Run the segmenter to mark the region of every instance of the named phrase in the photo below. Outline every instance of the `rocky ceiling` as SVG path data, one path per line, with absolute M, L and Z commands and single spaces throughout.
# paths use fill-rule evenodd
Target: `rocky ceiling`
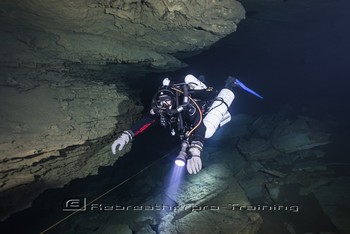
M 245 11 L 241 4 L 234 0 L 175 1 L 169 0 L 85 0 L 73 1 L 69 0 L 57 1 L 38 0 L 16 1 L 9 0 L 1 2 L 1 35 L 3 45 L 1 49 L 1 64 L 15 66 L 41 66 L 70 62 L 93 64 L 122 63 L 132 64 L 139 63 L 159 69 L 177 68 L 184 65 L 172 54 L 199 51 L 207 48 L 221 38 L 235 31 L 239 22 L 245 17 Z

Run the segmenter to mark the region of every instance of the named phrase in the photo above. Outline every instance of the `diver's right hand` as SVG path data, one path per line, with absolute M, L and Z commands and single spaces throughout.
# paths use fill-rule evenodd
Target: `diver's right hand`
M 128 142 L 132 139 L 132 135 L 129 132 L 125 131 L 124 131 L 122 135 L 116 140 L 113 143 L 111 147 L 112 153 L 115 154 L 116 154 L 116 149 L 118 146 L 119 144 L 119 146 L 118 150 L 121 151 Z

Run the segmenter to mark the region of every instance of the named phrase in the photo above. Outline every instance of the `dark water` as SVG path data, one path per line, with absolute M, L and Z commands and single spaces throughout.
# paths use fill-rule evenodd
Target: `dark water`
M 332 164 L 338 174 L 348 175 L 350 159 L 346 146 L 350 140 L 349 133 L 350 107 L 349 103 L 350 73 L 350 20 L 348 16 L 350 5 L 347 1 L 323 1 L 308 1 L 312 6 L 303 5 L 301 1 L 283 1 L 263 7 L 257 7 L 252 4 L 242 2 L 248 12 L 247 19 L 240 23 L 236 32 L 223 39 L 201 54 L 182 60 L 190 66 L 175 72 L 150 74 L 146 82 L 131 81 L 130 86 L 142 90 L 141 97 L 145 106 L 149 105 L 152 96 L 164 77 L 177 78 L 189 73 L 197 76 L 205 75 L 207 84 L 220 89 L 228 75 L 235 76 L 263 96 L 265 100 L 260 100 L 241 90 L 237 90 L 236 99 L 231 109 L 232 114 L 244 113 L 254 115 L 273 113 L 287 104 L 297 113 L 323 120 L 332 119 L 338 124 L 332 129 L 334 141 L 327 149 L 331 157 L 326 157 L 325 162 Z M 161 129 L 153 129 L 141 136 L 134 143 L 133 150 L 118 161 L 115 166 L 101 169 L 99 175 L 73 181 L 63 188 L 45 191 L 34 203 L 33 207 L 14 215 L 5 222 L 1 223 L 1 233 L 38 233 L 67 215 L 61 211 L 62 200 L 77 195 L 81 196 L 96 197 L 105 191 L 133 175 L 153 161 L 161 157 L 177 146 L 178 142 Z M 314 215 L 324 222 L 319 224 L 326 226 L 330 232 L 337 230 L 320 211 L 313 197 L 302 198 L 315 212 L 309 212 L 310 218 Z M 118 189 L 120 200 L 128 199 L 133 189 L 131 181 Z M 294 224 L 297 230 L 306 230 L 301 223 L 306 221 L 291 217 L 286 217 Z M 270 230 L 271 226 L 275 229 L 273 217 L 265 217 L 264 229 Z M 315 226 L 308 231 L 318 232 L 319 228 Z M 280 233 L 285 230 L 281 227 Z

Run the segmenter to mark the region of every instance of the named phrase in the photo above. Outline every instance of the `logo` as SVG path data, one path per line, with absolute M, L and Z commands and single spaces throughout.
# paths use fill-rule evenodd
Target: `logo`
M 68 199 L 63 202 L 63 211 L 86 211 L 86 204 L 87 206 L 86 198 L 70 198 L 72 199 Z

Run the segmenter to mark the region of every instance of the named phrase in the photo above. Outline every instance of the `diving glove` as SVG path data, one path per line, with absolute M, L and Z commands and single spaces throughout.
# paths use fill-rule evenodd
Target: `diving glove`
M 118 150 L 121 151 L 128 142 L 131 141 L 133 136 L 132 137 L 131 131 L 124 131 L 120 137 L 116 140 L 113 143 L 111 147 L 112 153 L 115 154 L 116 154 L 116 148 L 117 148 L 119 144 L 119 146 Z
M 202 162 L 200 156 L 202 149 L 203 144 L 201 142 L 197 141 L 196 142 L 192 142 L 190 147 L 188 151 L 190 157 L 189 158 L 187 161 L 187 171 L 191 174 L 195 174 L 199 172 L 202 168 Z

